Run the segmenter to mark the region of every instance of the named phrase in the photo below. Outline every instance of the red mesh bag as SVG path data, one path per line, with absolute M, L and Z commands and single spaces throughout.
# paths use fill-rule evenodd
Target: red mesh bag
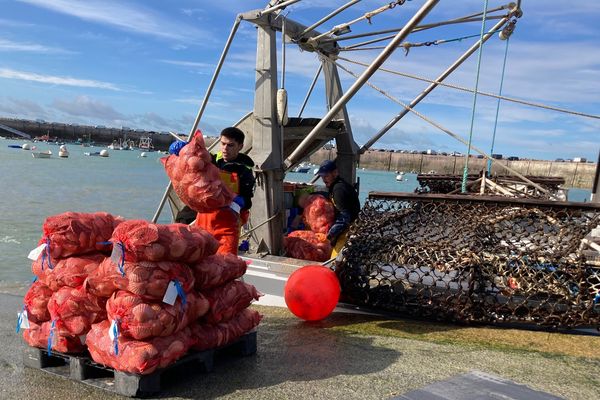
M 209 308 L 208 300 L 203 296 L 193 292 L 186 294 L 186 304 L 182 305 L 182 300 L 179 296 L 173 305 L 162 303 L 148 303 L 139 297 L 125 291 L 117 291 L 108 301 L 106 306 L 109 320 L 117 320 L 120 334 L 139 340 L 161 336 L 168 336 L 186 327 L 193 321 L 206 314 Z
M 177 223 L 165 225 L 154 224 L 141 220 L 130 220 L 121 224 L 114 230 L 111 240 L 115 245 L 124 246 L 125 254 L 124 261 L 176 261 L 186 263 L 195 263 L 207 256 L 216 253 L 219 243 L 210 233 L 196 226 L 192 226 Z
M 232 254 L 227 253 L 225 254 L 218 254 L 212 255 L 206 258 L 199 263 L 191 265 L 195 278 L 195 288 L 201 291 L 205 289 L 213 288 L 240 277 L 245 274 L 247 267 L 246 261 Z
M 70 336 L 81 335 L 87 333 L 93 323 L 106 319 L 106 300 L 88 293 L 82 286 L 78 288 L 63 287 L 53 294 L 48 303 L 48 307 L 52 321 L 56 321 L 56 329 L 59 334 Z
M 310 231 L 294 231 L 284 238 L 284 245 L 287 255 L 294 258 L 322 262 L 326 261 L 331 257 L 332 248 L 325 234 L 317 233 Z
M 105 258 L 94 272 L 85 281 L 86 290 L 94 295 L 107 298 L 118 290 L 126 290 L 137 295 L 146 300 L 162 300 L 170 281 L 179 281 L 184 292 L 189 292 L 194 286 L 194 275 L 191 269 L 185 264 L 167 261 L 150 262 L 152 261 L 125 262 L 123 266 L 123 275 L 109 257 Z
M 52 291 L 56 291 L 63 286 L 78 287 L 82 285 L 84 281 L 91 272 L 95 271 L 102 260 L 106 257 L 101 254 L 89 254 L 91 255 L 76 256 L 58 260 L 53 265 L 53 269 L 48 268 L 42 261 L 41 257 L 32 263 L 32 272 L 37 276 L 39 280 L 47 285 Z
M 335 220 L 335 206 L 327 199 L 321 195 L 311 195 L 307 198 L 303 213 L 303 219 L 305 224 L 315 233 L 327 234 L 330 228 L 333 224 Z
M 44 221 L 43 228 L 43 236 L 38 244 L 46 243 L 48 246 L 48 252 L 52 259 L 56 259 L 98 251 L 110 251 L 112 246 L 100 243 L 108 241 L 111 236 L 114 229 L 123 219 L 104 212 L 88 213 L 66 212 L 53 216 L 49 217 Z
M 220 178 L 218 168 L 212 164 L 212 159 L 207 149 L 201 133 L 198 129 L 189 144 L 182 148 L 178 155 L 171 155 L 161 160 L 172 183 L 175 191 L 181 201 L 197 212 L 206 212 L 227 206 L 231 203 L 235 195 Z
M 134 374 L 149 374 L 160 368 L 164 368 L 173 363 L 187 353 L 192 343 L 190 329 L 186 328 L 170 336 L 153 338 L 147 341 L 140 341 L 119 335 L 116 341 L 118 354 L 115 354 L 115 344 L 109 335 L 110 321 L 104 321 L 93 325 L 86 339 L 89 352 L 95 362 L 111 367 L 117 370 Z
M 50 298 L 53 294 L 53 292 L 50 288 L 40 281 L 35 281 L 30 287 L 24 298 L 24 302 L 27 312 L 29 321 L 35 323 L 40 323 L 51 320 L 50 313 L 47 306 Z
M 41 324 L 30 323 L 30 328 L 23 331 L 23 339 L 31 346 L 40 348 L 47 349 L 49 336 L 51 329 L 51 322 L 44 322 Z M 80 353 L 86 350 L 85 349 L 84 338 L 77 336 L 68 336 L 60 335 L 56 330 L 53 334 L 51 349 L 55 351 L 63 353 Z
M 228 321 L 220 323 L 216 325 L 198 322 L 191 326 L 194 343 L 193 348 L 200 351 L 224 346 L 233 342 L 259 325 L 262 317 L 257 311 L 248 308 L 243 310 Z
M 205 292 L 206 297 L 210 304 L 210 308 L 204 319 L 207 323 L 214 324 L 231 319 L 235 315 L 250 305 L 253 300 L 258 300 L 261 295 L 253 285 L 239 281 L 231 281 L 224 285 Z

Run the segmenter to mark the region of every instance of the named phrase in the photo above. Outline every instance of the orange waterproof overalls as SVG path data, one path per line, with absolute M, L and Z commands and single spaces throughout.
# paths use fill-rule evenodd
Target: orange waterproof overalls
M 237 255 L 239 243 L 240 231 L 240 227 L 248 221 L 249 215 L 249 210 L 245 209 L 238 214 L 228 206 L 209 212 L 197 213 L 196 224 L 209 232 L 219 241 L 220 245 L 217 253 L 223 254 L 228 253 Z M 229 172 L 220 170 L 220 178 L 236 195 L 239 194 L 239 181 L 238 174 L 234 172 Z

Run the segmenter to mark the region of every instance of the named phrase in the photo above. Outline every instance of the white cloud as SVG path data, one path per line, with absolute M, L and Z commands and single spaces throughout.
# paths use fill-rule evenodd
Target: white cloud
M 47 46 L 39 44 L 34 43 L 30 43 L 16 42 L 5 39 L 0 38 L 0 51 L 12 51 L 25 52 L 44 53 L 67 54 L 74 54 L 74 52 L 60 48 Z
M 94 88 L 104 89 L 116 91 L 120 91 L 121 89 L 113 83 L 93 80 L 47 75 L 15 70 L 4 68 L 0 68 L 0 78 L 13 79 L 38 82 L 47 84 L 60 85 Z
M 209 68 L 214 69 L 215 65 L 207 63 L 190 61 L 178 60 L 173 60 L 163 59 L 158 61 L 168 64 L 180 66 L 185 67 L 189 67 L 203 69 Z
M 85 20 L 113 26 L 123 30 L 152 36 L 165 39 L 188 42 L 199 42 L 201 37 L 203 42 L 212 37 L 210 32 L 197 29 L 191 25 L 187 25 L 159 14 L 151 10 L 121 2 L 108 0 L 104 1 L 91 0 L 76 2 L 65 0 L 19 0 L 26 3 L 76 17 Z
M 71 116 L 79 117 L 94 118 L 104 120 L 121 120 L 125 118 L 123 114 L 114 109 L 111 105 L 102 102 L 91 98 L 87 96 L 79 96 L 72 100 L 56 99 L 52 102 L 52 107 Z

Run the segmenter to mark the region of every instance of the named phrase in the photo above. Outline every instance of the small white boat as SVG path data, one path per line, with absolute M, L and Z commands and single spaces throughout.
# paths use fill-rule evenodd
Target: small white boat
M 100 157 L 109 157 L 109 153 L 108 150 L 104 149 L 100 151 L 99 154 Z
M 404 173 L 398 173 L 396 176 L 396 181 L 403 181 L 404 179 Z
M 145 152 L 142 152 L 140 155 L 140 157 L 144 158 L 148 156 L 147 155 Z
M 49 150 L 45 151 L 38 152 L 34 152 L 30 153 L 32 154 L 33 158 L 50 158 L 52 154 L 53 153 Z

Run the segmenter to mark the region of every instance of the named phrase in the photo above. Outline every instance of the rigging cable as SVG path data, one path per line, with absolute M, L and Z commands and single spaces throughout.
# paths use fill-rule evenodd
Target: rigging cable
M 472 140 L 475 115 L 476 109 L 477 93 L 479 82 L 481 66 L 481 61 L 483 50 L 483 37 L 485 32 L 486 14 L 488 0 L 484 0 L 484 11 L 482 19 L 482 23 L 480 37 L 480 41 L 482 44 L 478 50 L 477 69 L 475 86 L 475 90 L 473 98 L 473 102 L 472 111 L 466 157 L 465 158 L 465 164 L 463 172 L 463 176 L 461 186 L 461 192 L 466 194 L 467 188 L 466 186 L 467 182 L 468 170 L 468 166 L 470 155 Z
M 538 108 L 564 113 L 577 116 L 595 119 L 600 119 L 600 115 L 590 114 L 577 111 L 560 108 L 540 103 L 531 102 L 511 97 L 504 96 L 482 91 L 477 91 L 478 95 L 490 97 L 506 101 Z M 447 83 L 411 74 L 379 67 L 379 71 L 401 76 L 425 82 L 432 83 L 445 87 L 472 93 L 474 93 L 473 89 L 468 88 L 461 86 Z M 361 66 L 368 66 L 368 64 L 338 56 L 337 59 Z
M 465 145 L 469 145 L 467 141 L 460 136 L 420 113 L 413 108 L 396 98 L 386 92 L 368 81 L 364 83 L 369 86 L 394 102 L 400 105 L 413 114 L 457 140 Z M 514 175 L 520 178 L 525 182 L 534 187 L 540 191 L 549 195 L 552 200 L 556 197 L 543 187 L 532 181 L 517 171 L 501 163 L 498 164 L 502 168 L 508 171 Z M 342 65 L 325 56 L 327 60 L 328 60 L 349 74 L 356 78 L 359 76 Z M 486 152 L 471 144 L 471 148 L 488 159 L 492 158 Z
M 507 37 L 506 40 L 505 50 L 501 76 L 499 90 L 498 94 L 502 96 L 503 85 L 505 74 L 506 64 L 510 37 Z M 497 129 L 497 125 L 498 121 L 500 104 L 500 98 L 497 101 L 495 118 L 492 139 L 490 150 L 490 154 L 493 155 L 494 148 Z M 487 175 L 491 177 L 492 159 L 487 159 Z

